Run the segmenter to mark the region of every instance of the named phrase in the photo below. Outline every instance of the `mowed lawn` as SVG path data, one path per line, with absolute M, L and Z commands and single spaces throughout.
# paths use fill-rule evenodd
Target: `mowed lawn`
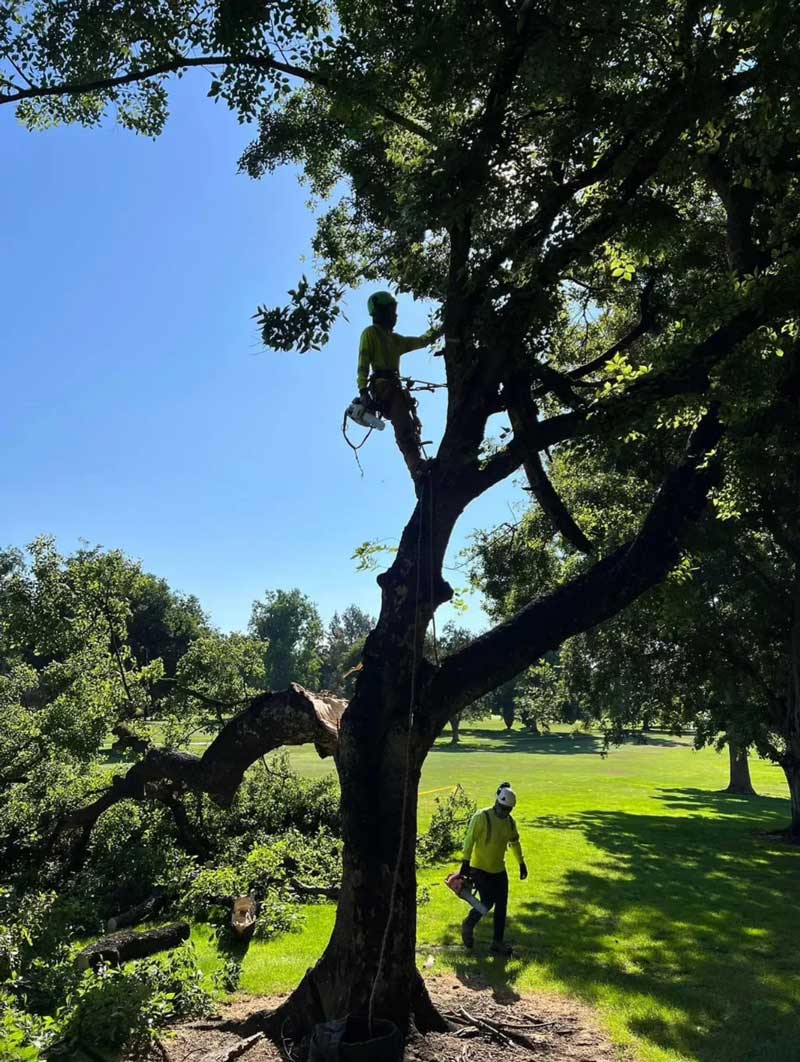
M 759 833 L 784 824 L 788 813 L 787 791 L 779 770 L 755 759 L 750 766 L 759 797 L 738 799 L 717 792 L 727 784 L 727 758 L 709 750 L 694 752 L 689 742 L 654 734 L 644 746 L 629 744 L 602 758 L 597 738 L 564 732 L 536 738 L 489 720 L 465 728 L 459 749 L 451 749 L 444 738 L 430 754 L 423 775 L 422 791 L 459 783 L 481 807 L 490 803 L 499 781 L 510 780 L 520 796 L 516 815 L 530 872 L 527 883 L 512 879 L 508 938 L 516 944 L 513 960 L 504 962 L 488 955 L 489 925 L 479 929 L 475 954 L 467 954 L 459 944 L 458 923 L 468 909 L 443 886 L 444 874 L 458 863 L 423 869 L 419 880 L 430 888 L 431 901 L 419 910 L 419 960 L 427 975 L 450 974 L 466 982 L 480 976 L 504 992 L 552 991 L 578 996 L 596 1006 L 608 1032 L 640 1062 L 800 1062 L 800 851 Z M 332 906 L 309 907 L 303 930 L 267 943 L 253 943 L 244 959 L 242 989 L 255 994 L 289 990 L 323 949 L 333 918 Z M 296 770 L 315 776 L 331 769 L 309 747 L 291 752 Z M 194 935 L 203 964 L 210 969 L 218 961 L 206 927 L 197 927 Z M 436 793 L 420 797 L 421 826 L 430 818 Z

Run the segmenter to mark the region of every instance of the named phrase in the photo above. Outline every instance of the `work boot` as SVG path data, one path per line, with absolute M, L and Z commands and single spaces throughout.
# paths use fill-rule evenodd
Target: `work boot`
M 474 946 L 474 928 L 468 916 L 461 924 L 461 936 L 463 945 L 470 950 Z
M 511 956 L 512 952 L 512 946 L 502 941 L 494 940 L 490 946 L 490 951 L 495 954 L 507 957 Z

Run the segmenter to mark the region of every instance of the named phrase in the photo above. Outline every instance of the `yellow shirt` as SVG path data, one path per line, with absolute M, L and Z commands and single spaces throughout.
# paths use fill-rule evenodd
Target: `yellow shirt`
M 371 370 L 399 372 L 400 357 L 405 353 L 428 346 L 435 337 L 431 333 L 418 337 L 408 337 L 399 335 L 374 324 L 363 330 L 360 341 L 357 379 L 359 391 L 366 387 Z
M 472 867 L 490 873 L 501 873 L 505 868 L 505 849 L 510 845 L 519 864 L 524 862 L 517 827 L 512 817 L 500 818 L 493 808 L 478 811 L 470 821 L 464 845 L 463 860 L 468 861 Z

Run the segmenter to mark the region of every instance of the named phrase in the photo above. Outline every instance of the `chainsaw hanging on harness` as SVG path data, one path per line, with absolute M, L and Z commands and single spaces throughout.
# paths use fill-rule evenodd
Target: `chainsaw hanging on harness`
M 346 409 L 344 417 L 350 419 L 359 426 L 382 431 L 385 427 L 385 423 L 374 404 L 367 402 L 358 394 Z

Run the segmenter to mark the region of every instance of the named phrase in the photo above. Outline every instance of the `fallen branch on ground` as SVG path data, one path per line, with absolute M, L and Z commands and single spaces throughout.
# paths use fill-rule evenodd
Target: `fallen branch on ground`
M 199 1062 L 233 1062 L 233 1060 L 238 1059 L 259 1042 L 265 1038 L 264 1032 L 259 1032 L 248 1037 L 224 1051 L 220 1052 L 213 1052 L 202 1057 Z
M 133 932 L 126 930 L 109 935 L 88 946 L 76 955 L 74 962 L 77 969 L 82 970 L 103 964 L 116 965 L 135 959 L 142 958 L 172 948 L 189 939 L 190 929 L 187 922 L 177 922 L 142 933 Z

